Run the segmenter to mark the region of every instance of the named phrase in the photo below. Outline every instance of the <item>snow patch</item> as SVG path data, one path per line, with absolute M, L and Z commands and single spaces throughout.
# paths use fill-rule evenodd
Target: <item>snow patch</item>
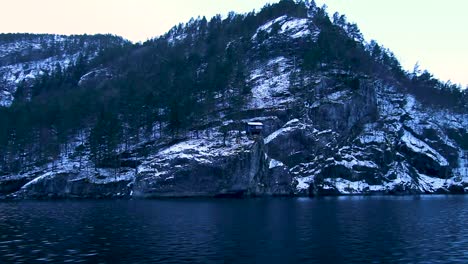
M 29 186 L 37 184 L 39 182 L 44 179 L 48 178 L 52 178 L 55 174 L 51 172 L 47 172 L 35 178 L 29 182 L 24 185 L 21 189 L 27 189 Z
M 266 23 L 258 28 L 256 32 L 252 37 L 252 40 L 256 40 L 260 32 L 272 33 L 273 25 L 277 24 L 281 27 L 278 32 L 279 34 L 286 35 L 294 39 L 309 37 L 311 36 L 314 41 L 316 40 L 320 32 L 320 31 L 310 20 L 306 18 L 301 18 L 289 17 L 286 15 L 277 18 Z
M 269 61 L 264 65 L 253 70 L 248 81 L 252 84 L 252 97 L 247 106 L 250 109 L 258 109 L 278 106 L 283 103 L 289 102 L 293 100 L 288 89 L 290 85 L 289 79 L 291 66 L 289 60 L 284 57 L 278 57 Z
M 364 181 L 351 181 L 341 178 L 327 178 L 325 179 L 324 180 L 324 185 L 328 185 L 328 187 L 335 187 L 337 191 L 341 193 L 342 194 L 358 194 L 368 192 L 380 192 L 385 190 L 385 186 L 381 185 L 370 185 Z
M 256 32 L 252 38 L 252 40 L 256 39 L 258 35 L 259 32 L 264 31 L 268 33 L 271 33 L 272 29 L 272 25 L 276 23 L 279 23 L 284 21 L 287 19 L 287 15 L 283 15 L 283 16 L 277 18 L 266 23 L 258 28 Z
M 448 187 L 447 185 L 448 181 L 445 179 L 436 178 L 428 176 L 423 174 L 418 174 L 420 187 L 421 192 L 422 191 L 434 192 L 434 191 Z
M 391 180 L 385 184 L 386 189 L 387 189 L 391 190 L 395 188 L 395 186 L 403 186 L 403 188 L 412 188 L 415 186 L 414 181 L 410 174 L 409 165 L 405 162 L 393 162 L 390 166 L 390 168 L 384 177 L 388 179 L 390 179 L 396 177 L 396 178 Z
M 385 133 L 382 131 L 373 131 L 360 136 L 359 137 L 359 142 L 362 144 L 378 143 L 377 144 L 385 143 L 386 141 Z
M 273 159 L 271 159 L 269 163 L 269 169 L 272 169 L 278 167 L 284 167 L 285 165 L 280 161 Z
M 264 144 L 268 144 L 269 143 L 273 140 L 280 135 L 288 132 L 293 130 L 292 127 L 284 127 L 286 128 L 282 128 L 274 132 L 264 139 Z
M 176 43 L 181 41 L 187 38 L 187 34 L 185 33 L 179 34 L 173 33 L 175 34 L 171 34 L 168 39 L 168 43 L 171 45 L 175 45 Z
M 407 95 L 406 102 L 404 109 L 408 112 L 411 112 L 414 108 L 416 104 L 416 100 L 414 96 L 410 95 Z
M 307 19 L 294 19 L 292 20 L 286 21 L 281 27 L 281 29 L 280 33 L 285 34 L 289 34 L 293 38 L 301 38 L 306 36 L 311 35 L 311 31 L 308 28 L 309 20 Z
M 52 73 L 59 64 L 62 70 L 67 68 L 77 61 L 80 53 L 76 53 L 71 55 L 58 56 L 50 57 L 46 59 L 9 65 L 0 67 L 0 82 L 2 78 L 5 83 L 2 88 L 4 90 L 3 94 L 0 94 L 0 105 L 3 106 L 8 107 L 12 104 L 17 87 L 22 81 L 28 82 L 46 73 Z
M 464 150 L 460 150 L 459 153 L 458 166 L 459 164 L 458 168 L 454 169 L 454 174 L 456 177 L 460 177 L 463 181 L 468 182 L 468 151 Z
M 356 159 L 356 157 L 346 154 L 345 157 L 346 158 L 351 159 L 349 160 L 335 161 L 334 164 L 339 165 L 341 165 L 349 169 L 353 169 L 356 166 L 371 168 L 373 168 L 377 169 L 379 167 L 373 161 L 369 161 L 365 160 L 364 161 Z
M 348 95 L 349 95 L 349 91 L 339 91 L 334 93 L 333 93 L 327 96 L 327 99 L 332 101 L 336 101 Z
M 401 139 L 405 144 L 405 145 L 413 151 L 419 153 L 421 153 L 429 157 L 438 163 L 442 166 L 448 166 L 449 164 L 447 160 L 440 154 L 424 142 L 420 140 L 415 137 L 409 132 L 405 130 L 403 135 Z
M 313 181 L 314 180 L 314 176 L 307 176 L 305 177 L 295 177 L 295 179 L 298 183 L 296 186 L 296 190 L 299 192 L 306 191 L 309 189 L 310 185 Z

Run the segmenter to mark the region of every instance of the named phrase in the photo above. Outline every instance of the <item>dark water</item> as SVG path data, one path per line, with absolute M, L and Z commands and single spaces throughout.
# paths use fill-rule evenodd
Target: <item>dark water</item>
M 0 203 L 0 263 L 21 262 L 49 262 L 136 263 L 144 262 L 179 263 L 348 263 L 354 262 L 375 263 L 389 262 L 410 263 L 468 263 L 468 196 L 423 196 L 419 197 L 358 197 L 311 199 L 305 198 L 293 199 L 189 200 L 94 201 L 29 201 Z

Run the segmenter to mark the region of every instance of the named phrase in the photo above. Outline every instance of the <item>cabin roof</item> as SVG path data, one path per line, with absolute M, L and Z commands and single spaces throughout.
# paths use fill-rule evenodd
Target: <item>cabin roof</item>
M 263 123 L 259 122 L 248 122 L 247 125 L 252 126 L 263 126 Z

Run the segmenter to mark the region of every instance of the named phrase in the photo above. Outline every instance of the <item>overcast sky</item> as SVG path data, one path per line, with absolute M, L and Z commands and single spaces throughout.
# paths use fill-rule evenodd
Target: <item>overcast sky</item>
M 417 60 L 423 69 L 427 69 L 443 80 L 451 80 L 464 86 L 468 85 L 468 14 L 468 0 L 315 0 L 318 5 L 327 4 L 330 14 L 336 11 L 347 15 L 348 19 L 358 24 L 367 40 L 374 39 L 393 51 L 406 69 L 412 69 Z M 210 17 L 218 13 L 226 15 L 228 11 L 247 12 L 253 9 L 259 9 L 266 3 L 279 0 L 256 0 L 40 0 L 2 0 L 2 12 L 0 16 L 0 33 L 20 32 L 69 34 L 79 34 L 110 33 L 122 36 L 133 41 L 142 41 L 164 33 L 176 24 L 188 21 L 191 17 L 204 16 Z

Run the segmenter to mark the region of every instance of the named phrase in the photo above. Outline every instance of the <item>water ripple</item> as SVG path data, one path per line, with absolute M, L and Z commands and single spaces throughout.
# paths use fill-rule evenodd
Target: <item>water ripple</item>
M 0 263 L 60 262 L 67 263 L 275 263 L 349 263 L 354 262 L 377 263 L 387 262 L 398 263 L 465 263 L 468 258 L 468 230 L 466 221 L 468 214 L 468 196 L 421 196 L 419 197 L 349 197 L 317 199 L 274 199 L 214 200 L 96 201 L 29 201 L 0 203 Z

